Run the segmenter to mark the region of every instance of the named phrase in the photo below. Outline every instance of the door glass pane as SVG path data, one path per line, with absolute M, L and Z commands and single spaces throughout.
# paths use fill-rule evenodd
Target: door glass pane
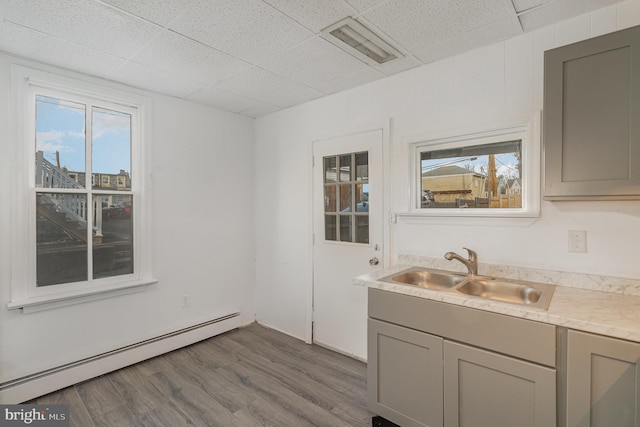
M 327 183 L 332 182 L 336 182 L 337 178 L 337 159 L 334 155 L 330 157 L 324 157 L 324 182 Z
M 340 175 L 340 182 L 347 182 L 351 181 L 351 173 L 352 169 L 351 160 L 351 153 L 346 155 L 342 155 L 339 157 Z
M 325 240 L 332 241 L 337 241 L 337 216 L 333 215 L 325 215 Z
M 85 188 L 85 105 L 70 101 L 42 96 L 36 96 L 36 175 L 35 180 L 37 188 Z
M 355 184 L 356 194 L 356 200 L 358 201 L 356 207 L 356 212 L 369 212 L 369 201 L 368 184 Z
M 325 240 L 362 243 L 369 244 L 369 194 L 368 171 L 368 152 L 359 152 L 326 157 L 323 159 L 324 189 L 324 213 L 339 213 L 339 215 L 325 215 Z M 336 170 L 340 171 L 336 183 Z
M 350 212 L 352 204 L 351 202 L 352 198 L 351 191 L 351 184 L 341 184 L 340 187 L 340 212 Z
M 132 215 L 133 211 L 132 196 L 116 194 L 94 196 L 94 228 L 96 236 L 93 243 L 93 278 L 95 279 L 133 273 L 133 234 Z
M 43 286 L 87 280 L 87 202 L 86 195 L 72 194 L 39 193 L 36 197 L 36 236 L 37 286 Z
M 92 171 L 101 178 L 93 181 L 94 188 L 127 191 L 131 189 L 131 116 L 125 113 L 101 108 L 94 107 L 92 118 Z
M 356 221 L 356 238 L 355 243 L 369 243 L 369 219 L 368 215 L 359 215 L 355 217 Z
M 352 242 L 352 215 L 340 215 L 340 241 L 347 242 Z
M 332 185 L 328 184 L 330 185 L 325 185 L 324 204 L 324 208 L 325 212 L 336 212 L 337 202 L 336 198 L 338 197 L 336 193 L 337 189 L 337 185 Z
M 364 180 L 368 180 L 368 152 L 364 152 L 360 153 L 355 153 L 355 163 L 356 175 L 355 180 L 358 181 Z

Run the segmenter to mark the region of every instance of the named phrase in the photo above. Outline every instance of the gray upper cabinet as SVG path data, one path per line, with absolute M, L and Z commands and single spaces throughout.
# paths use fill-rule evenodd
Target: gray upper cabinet
M 544 108 L 543 119 L 545 182 L 545 200 L 595 199 L 640 199 L 640 26 L 628 29 L 565 46 L 545 52 L 544 77 Z

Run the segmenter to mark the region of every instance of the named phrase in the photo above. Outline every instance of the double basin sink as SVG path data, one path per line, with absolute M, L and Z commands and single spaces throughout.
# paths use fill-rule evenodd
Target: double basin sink
M 411 285 L 434 290 L 459 293 L 490 300 L 528 306 L 537 308 L 548 309 L 555 286 L 547 284 L 507 280 L 484 276 L 469 276 L 440 270 L 417 267 L 413 267 L 408 269 L 385 277 L 379 280 L 386 282 Z

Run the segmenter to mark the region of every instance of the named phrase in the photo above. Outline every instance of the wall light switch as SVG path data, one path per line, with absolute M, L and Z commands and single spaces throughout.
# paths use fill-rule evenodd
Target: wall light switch
M 587 253 L 587 246 L 586 242 L 587 236 L 586 230 L 569 230 L 568 235 L 568 251 L 576 253 Z

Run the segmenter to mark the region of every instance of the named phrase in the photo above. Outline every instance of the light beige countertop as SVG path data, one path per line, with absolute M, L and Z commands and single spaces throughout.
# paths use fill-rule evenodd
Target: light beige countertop
M 584 287 L 579 287 L 580 279 L 579 274 L 560 274 L 513 268 L 482 265 L 480 273 L 497 277 L 555 284 L 555 290 L 548 310 L 501 302 L 455 292 L 438 291 L 417 286 L 384 282 L 378 279 L 414 266 L 420 266 L 454 271 L 455 264 L 444 264 L 439 260 L 401 256 L 399 260 L 405 263 L 354 278 L 354 284 L 427 299 L 523 318 L 569 328 L 633 341 L 640 343 L 640 282 L 629 279 L 604 278 L 591 276 L 585 276 L 584 280 L 591 282 Z M 557 278 L 568 280 L 569 286 L 557 282 Z M 543 280 L 532 280 L 531 275 L 546 278 Z M 507 275 L 495 274 L 507 271 Z

